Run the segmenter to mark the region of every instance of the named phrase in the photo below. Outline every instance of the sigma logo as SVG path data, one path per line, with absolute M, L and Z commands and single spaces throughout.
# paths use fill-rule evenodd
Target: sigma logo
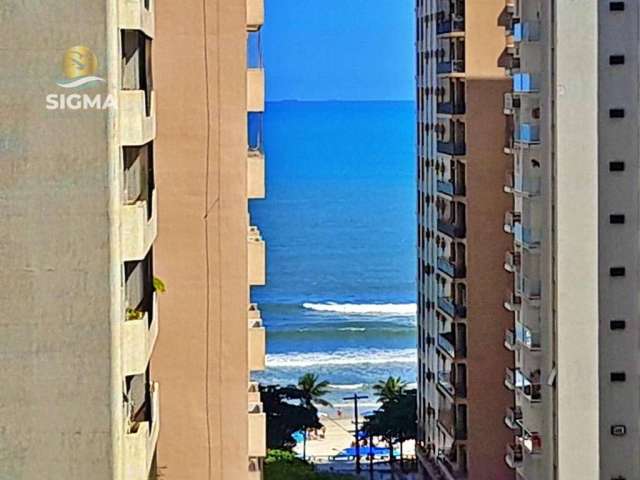
M 64 78 L 56 82 L 57 87 L 69 90 L 83 90 L 106 84 L 106 80 L 96 74 L 98 70 L 98 61 L 96 55 L 86 46 L 74 46 L 66 51 L 63 58 L 63 70 Z M 46 96 L 46 110 L 104 110 L 117 107 L 116 99 L 111 95 L 105 94 L 71 93 L 67 94 L 61 93 L 51 93 Z

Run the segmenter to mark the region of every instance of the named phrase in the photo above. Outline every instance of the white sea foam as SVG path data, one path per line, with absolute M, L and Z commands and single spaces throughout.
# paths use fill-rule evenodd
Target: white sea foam
M 365 332 L 367 329 L 363 327 L 342 327 L 344 328 L 339 328 L 338 331 L 355 332 Z
M 317 366 L 363 365 L 382 364 L 415 363 L 417 360 L 417 354 L 416 349 L 412 348 L 406 349 L 380 350 L 368 349 L 370 350 L 350 350 L 327 353 L 322 352 L 312 353 L 303 353 L 271 354 L 267 355 L 267 366 L 271 368 L 277 367 L 282 368 L 299 368 Z
M 330 384 L 329 387 L 332 390 L 358 390 L 363 388 L 364 384 L 362 383 L 358 383 L 360 384 Z
M 358 315 L 381 315 L 412 316 L 416 315 L 417 307 L 416 303 L 402 304 L 394 304 L 390 303 L 384 304 L 351 304 L 349 303 L 341 304 L 333 302 L 321 303 L 308 303 L 303 303 L 303 307 L 309 310 L 321 312 L 329 312 Z

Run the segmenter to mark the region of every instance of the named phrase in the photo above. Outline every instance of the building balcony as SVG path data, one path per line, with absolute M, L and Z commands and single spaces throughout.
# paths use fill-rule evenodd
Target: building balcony
M 261 396 L 258 382 L 249 382 L 248 387 L 248 400 L 249 404 L 256 403 L 261 403 Z
M 509 467 L 513 469 L 518 468 L 522 466 L 523 458 L 523 450 L 521 445 L 517 444 L 508 444 L 506 450 L 505 461 Z
M 508 367 L 507 369 L 506 367 L 504 383 L 508 390 L 515 391 L 516 387 L 516 369 Z
M 437 385 L 443 393 L 447 394 L 451 398 L 466 398 L 466 386 L 465 382 L 461 381 L 452 381 L 452 371 L 439 371 L 438 374 L 438 378 Z
M 266 245 L 260 234 L 259 228 L 253 226 L 249 228 L 248 237 L 248 280 L 250 286 L 258 286 L 266 284 Z
M 250 403 L 248 411 L 248 426 L 249 430 L 248 441 L 248 451 L 249 457 L 258 458 L 262 458 L 266 457 L 266 414 L 263 410 L 262 403 Z
M 521 105 L 520 97 L 514 96 L 511 92 L 507 92 L 504 96 L 504 103 L 503 112 L 507 115 L 513 115 L 517 109 L 519 109 Z
M 147 93 L 143 90 L 119 90 L 119 124 L 120 144 L 124 146 L 138 146 L 146 144 L 155 138 L 156 134 L 156 117 L 155 92 L 151 91 L 149 99 L 149 105 L 147 105 Z
M 519 223 L 515 225 L 513 232 L 515 242 L 521 245 L 528 250 L 533 251 L 537 250 L 540 244 L 540 234 L 538 230 L 529 228 L 525 228 Z
M 519 431 L 521 428 L 520 422 L 522 421 L 523 416 L 521 407 L 517 406 L 507 407 L 505 416 L 504 421 L 508 428 L 514 431 Z
M 124 477 L 128 480 L 148 480 L 156 449 L 160 425 L 159 410 L 159 387 L 158 383 L 153 383 L 151 387 L 151 418 L 146 421 L 137 422 L 133 422 L 127 429 L 124 436 Z
M 454 15 L 450 14 L 442 18 L 437 21 L 436 28 L 436 33 L 440 35 L 463 32 L 465 31 L 465 20 L 463 16 L 459 15 Z
M 512 292 L 507 296 L 504 302 L 504 308 L 509 311 L 516 312 L 520 310 L 521 306 L 521 298 Z
M 522 394 L 530 403 L 538 403 L 542 400 L 541 393 L 541 386 L 538 380 L 533 381 L 525 375 L 518 369 L 515 372 L 515 384 L 516 390 Z
M 513 93 L 534 93 L 538 91 L 537 80 L 535 76 L 529 73 L 518 73 L 513 75 L 512 83 Z
M 249 467 L 248 480 L 263 480 L 263 460 L 260 458 L 249 458 Z
M 437 459 L 439 467 L 438 474 L 441 475 L 444 473 L 446 480 L 468 480 L 468 471 L 466 465 L 465 460 L 457 458 L 456 451 L 456 447 L 454 444 L 448 452 L 446 451 L 438 454 Z
M 249 334 L 248 332 L 249 345 L 248 354 L 249 370 L 253 372 L 258 371 L 263 371 L 266 365 L 265 361 L 266 351 L 266 332 L 260 317 L 260 313 L 254 303 L 249 307 L 248 322 Z
M 263 152 L 259 150 L 248 150 L 247 190 L 249 199 L 261 199 L 265 198 L 265 157 Z
M 520 174 L 515 174 L 512 170 L 506 173 L 506 179 L 504 188 L 504 192 L 528 198 L 538 196 L 540 192 L 541 185 L 541 181 L 540 177 L 536 177 L 524 176 Z
M 541 290 L 541 280 L 539 279 L 530 278 L 524 275 L 520 275 L 517 279 L 516 286 L 516 293 L 519 297 L 524 298 L 529 302 L 534 302 L 540 300 Z
M 459 101 L 449 101 L 445 102 L 437 102 L 437 113 L 445 115 L 461 115 L 465 114 L 466 110 L 466 103 Z
M 437 260 L 437 264 L 438 270 L 444 273 L 452 278 L 464 278 L 466 273 L 466 268 L 464 263 L 459 263 L 452 261 L 447 257 L 439 257 Z
M 442 74 L 442 75 L 458 73 L 464 73 L 465 69 L 465 61 L 462 59 L 451 59 L 447 60 L 439 61 L 436 66 L 436 70 L 437 74 Z
M 247 71 L 247 108 L 248 112 L 264 112 L 265 108 L 265 73 L 263 68 L 249 68 Z
M 515 234 L 517 224 L 520 225 L 521 217 L 520 212 L 513 211 L 509 211 L 505 213 L 504 222 L 504 232 L 511 234 Z
M 138 375 L 144 374 L 147 369 L 158 335 L 158 327 L 159 329 L 157 296 L 154 292 L 150 310 L 143 312 L 135 310 L 128 310 L 125 314 L 125 319 L 122 329 L 122 352 L 123 372 L 125 376 Z
M 504 344 L 505 348 L 510 351 L 515 351 L 516 347 L 516 333 L 514 329 L 507 329 L 506 331 L 505 329 Z
M 519 252 L 509 251 L 505 253 L 505 261 L 504 266 L 505 270 L 512 273 L 516 273 L 520 269 L 521 261 L 521 255 Z
M 437 149 L 438 153 L 440 153 L 452 156 L 464 156 L 466 153 L 466 145 L 464 141 L 459 141 L 452 140 L 448 141 L 437 141 Z
M 521 63 L 520 58 L 515 56 L 512 54 L 506 56 L 504 60 L 501 62 L 501 66 L 505 69 L 507 74 L 513 77 L 517 76 L 518 74 L 513 72 L 521 69 Z
M 532 42 L 540 40 L 540 23 L 536 21 L 528 21 L 526 22 L 520 22 L 515 24 L 513 30 L 513 34 L 514 42 L 518 43 L 521 42 Z
M 466 191 L 465 185 L 461 182 L 457 182 L 449 180 L 437 180 L 437 192 L 441 194 L 446 195 L 451 197 L 456 196 L 461 196 L 465 195 Z
M 264 23 L 264 0 L 247 0 L 247 30 L 253 32 L 260 30 Z
M 527 123 L 521 123 L 514 133 L 514 140 L 522 144 L 536 144 L 540 143 L 540 129 L 539 125 L 535 124 Z
M 533 330 L 522 324 L 516 321 L 515 334 L 515 338 L 517 343 L 523 346 L 529 350 L 535 352 L 541 350 L 541 340 L 539 331 Z
M 466 306 L 457 304 L 454 300 L 448 297 L 438 297 L 437 305 L 439 309 L 445 313 L 452 318 L 466 318 L 467 310 Z
M 155 24 L 154 5 L 156 0 L 119 0 L 118 4 L 119 26 L 120 30 L 137 30 L 141 31 L 150 38 L 154 37 Z
M 440 333 L 437 338 L 437 342 L 440 349 L 453 359 L 460 359 L 466 357 L 466 340 L 461 337 L 457 338 L 452 331 Z
M 457 238 L 461 239 L 465 238 L 466 234 L 466 225 L 460 222 L 452 223 L 439 219 L 438 220 L 437 227 L 440 232 L 445 234 L 453 238 Z
M 151 211 L 146 200 L 141 200 L 131 204 L 122 206 L 121 211 L 121 252 L 124 261 L 139 261 L 146 257 L 157 235 L 157 196 L 155 188 L 151 194 Z

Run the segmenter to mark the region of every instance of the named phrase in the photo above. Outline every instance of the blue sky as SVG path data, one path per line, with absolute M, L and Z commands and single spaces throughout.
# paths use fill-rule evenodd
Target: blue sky
M 304 100 L 414 100 L 414 0 L 265 0 L 266 20 L 262 35 L 267 77 L 267 100 L 272 101 L 289 99 Z

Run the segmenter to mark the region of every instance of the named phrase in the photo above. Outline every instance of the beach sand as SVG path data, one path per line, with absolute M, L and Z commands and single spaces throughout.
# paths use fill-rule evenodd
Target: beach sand
M 316 464 L 334 462 L 333 458 L 341 452 L 351 446 L 354 439 L 354 425 L 353 418 L 343 414 L 339 417 L 335 415 L 321 417 L 320 421 L 326 427 L 324 438 L 320 436 L 309 435 L 306 446 L 306 459 Z M 406 457 L 410 457 L 414 455 L 414 443 L 412 442 L 405 442 L 403 450 Z M 298 455 L 302 456 L 303 450 L 303 444 L 299 443 L 294 450 Z M 376 445 L 380 447 L 388 446 L 379 442 Z M 398 451 L 398 445 L 394 450 Z M 342 463 L 346 462 L 346 459 L 340 462 Z M 360 423 L 365 419 L 361 418 Z

